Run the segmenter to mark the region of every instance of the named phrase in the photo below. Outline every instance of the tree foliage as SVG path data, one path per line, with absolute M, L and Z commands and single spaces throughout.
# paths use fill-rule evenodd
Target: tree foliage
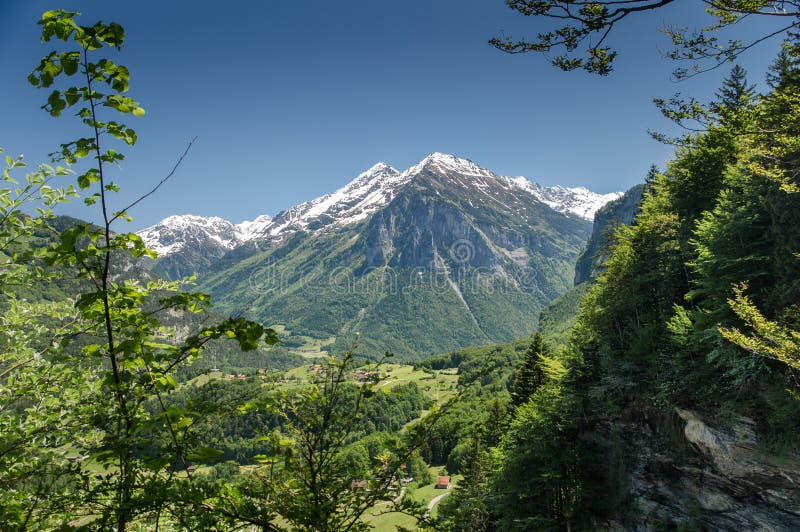
M 60 457 L 58 470 L 41 466 L 34 481 L 17 476 L 21 468 L 9 478 L 9 494 L 28 506 L 5 514 L 5 528 L 71 526 L 123 530 L 142 518 L 158 521 L 167 515 L 179 521 L 188 502 L 175 496 L 187 484 L 178 473 L 191 460 L 201 460 L 208 454 L 192 435 L 193 413 L 180 408 L 164 408 L 162 398 L 177 386 L 173 376 L 177 367 L 199 356 L 207 341 L 223 337 L 235 339 L 244 350 L 255 348 L 260 341 L 276 342 L 275 332 L 237 317 L 201 327 L 186 336 L 161 323 L 165 313 L 201 313 L 210 302 L 205 294 L 182 291 L 182 283 L 120 275 L 141 257 L 152 254 L 137 234 L 113 231 L 114 223 L 128 218 L 127 210 L 140 200 L 112 213 L 109 198 L 119 189 L 108 170 L 125 159 L 117 145 L 134 146 L 137 132 L 117 120 L 119 116 L 142 116 L 144 111 L 128 94 L 130 75 L 127 68 L 105 57 L 94 57 L 107 48 L 121 49 L 126 35 L 117 22 L 80 26 L 74 13 L 56 9 L 41 15 L 42 41 L 62 44 L 43 58 L 28 78 L 32 85 L 50 90 L 44 108 L 53 118 L 72 108 L 86 128 L 87 135 L 62 144 L 54 160 L 78 168 L 74 184 L 50 189 L 49 179 L 67 175 L 65 168 L 44 166 L 27 177 L 26 187 L 5 193 L 3 231 L 10 236 L 7 253 L 18 281 L 30 272 L 27 282 L 60 275 L 79 279 L 74 299 L 28 308 L 37 310 L 24 316 L 9 276 L 2 285 L 9 299 L 7 342 L 21 347 L 10 361 L 3 360 L 4 408 L 12 408 L 22 428 L 34 432 L 19 438 L 8 451 L 32 457 Z M 48 224 L 52 204 L 80 192 L 87 207 L 99 208 L 101 225 L 78 222 L 59 229 Z M 54 233 L 56 242 L 37 253 L 29 238 L 36 228 Z M 31 220 L 18 212 L 22 202 L 33 202 L 39 217 Z M 151 398 L 163 406 L 154 412 L 144 407 Z M 26 259 L 34 261 L 35 267 L 16 267 Z M 14 408 L 23 393 L 27 403 Z M 51 492 L 45 496 L 41 491 L 48 484 Z M 13 169 L 22 163 L 7 161 Z
M 779 361 L 791 368 L 796 370 L 800 369 L 800 331 L 791 329 L 783 325 L 766 319 L 761 312 L 744 293 L 747 287 L 746 283 L 734 287 L 734 298 L 727 301 L 736 314 L 753 332 L 749 335 L 734 327 L 728 328 L 721 328 L 720 332 L 725 339 L 748 351 Z M 793 312 L 797 313 L 796 307 Z
M 637 450 L 606 436 L 611 425 L 630 422 L 632 416 L 668 416 L 674 407 L 691 408 L 722 417 L 745 416 L 756 420 L 760 440 L 772 446 L 774 452 L 795 452 L 800 410 L 796 387 L 800 261 L 800 205 L 797 191 L 798 148 L 795 128 L 798 121 L 797 49 L 792 40 L 786 42 L 771 75 L 772 92 L 756 98 L 742 70 L 734 68 L 712 103 L 675 109 L 674 118 L 692 117 L 693 109 L 702 109 L 703 125 L 677 142 L 675 154 L 663 172 L 652 172 L 634 225 L 618 227 L 605 254 L 602 272 L 585 297 L 568 346 L 551 357 L 568 370 L 561 378 L 552 373 L 518 410 L 500 444 L 492 478 L 496 500 L 492 523 L 506 530 L 597 526 L 610 510 L 621 516 L 626 494 L 625 472 Z
M 277 390 L 265 397 L 249 401 L 240 407 L 243 412 L 262 410 L 274 413 L 282 423 L 260 438 L 267 443 L 268 453 L 254 458 L 260 465 L 249 478 L 237 485 L 229 486 L 217 497 L 208 501 L 209 505 L 232 521 L 252 524 L 264 530 L 287 530 L 331 531 L 364 530 L 370 528 L 362 517 L 380 501 L 394 502 L 386 510 L 410 514 L 422 520 L 423 509 L 411 500 L 400 496 L 401 479 L 411 472 L 422 481 L 428 472 L 420 464 L 418 451 L 440 414 L 436 410 L 397 436 L 374 432 L 365 437 L 361 429 L 366 418 L 375 417 L 375 398 L 384 394 L 373 382 L 355 386 L 346 380 L 346 373 L 352 370 L 353 354 L 348 351 L 340 361 L 331 357 L 318 379 L 293 391 Z
M 452 493 L 439 506 L 438 528 L 445 530 L 482 532 L 493 529 L 491 518 L 492 512 L 491 488 L 489 484 L 491 469 L 490 457 L 484 447 L 482 435 L 477 433 L 468 440 L 466 453 L 462 461 L 463 465 L 462 470 L 463 477 Z
M 545 358 L 549 353 L 549 347 L 544 341 L 542 334 L 537 331 L 534 335 L 520 367 L 518 368 L 511 391 L 511 406 L 516 409 L 528 401 L 539 387 L 544 383 L 545 376 L 543 366 L 545 363 Z
M 71 367 L 56 357 L 63 343 L 76 328 L 78 318 L 70 301 L 29 301 L 21 294 L 37 284 L 52 282 L 58 273 L 42 269 L 41 253 L 34 248 L 37 233 L 46 228 L 54 207 L 75 195 L 72 187 L 54 187 L 53 180 L 69 175 L 69 169 L 61 166 L 40 165 L 20 178 L 16 176 L 26 165 L 22 159 L 6 156 L 0 189 L 0 302 L 3 312 L 0 322 L 0 455 L 0 524 L 9 529 L 24 528 L 36 521 L 36 514 L 45 499 L 52 501 L 64 496 L 64 487 L 59 480 L 73 468 L 58 447 L 68 443 L 81 427 L 72 417 L 64 418 L 63 411 L 81 410 L 82 399 L 94 393 L 79 369 Z M 22 210 L 36 204 L 38 217 L 27 216 Z M 75 388 L 79 385 L 83 392 L 61 393 Z
M 580 425 L 580 402 L 568 382 L 578 374 L 572 374 L 557 358 L 546 358 L 544 362 L 544 380 L 529 399 L 516 412 L 508 430 L 500 443 L 500 463 L 491 483 L 495 497 L 493 510 L 501 530 L 564 529 L 584 517 L 579 516 L 583 497 L 580 479 L 581 461 L 577 436 Z
M 613 30 L 627 19 L 634 20 L 637 14 L 664 9 L 676 0 L 585 1 L 555 0 L 505 0 L 508 7 L 524 16 L 541 19 L 544 29 L 533 38 L 495 37 L 489 42 L 506 53 L 520 53 L 535 52 L 549 55 L 556 52 L 550 61 L 557 67 L 567 71 L 581 69 L 594 74 L 606 75 L 612 72 L 617 53 L 607 42 Z M 735 60 L 740 54 L 762 41 L 789 31 L 799 25 L 800 7 L 799 3 L 770 0 L 714 0 L 696 3 L 699 10 L 703 9 L 712 19 L 711 23 L 692 33 L 681 27 L 670 27 L 663 30 L 670 38 L 675 48 L 667 54 L 671 59 L 693 61 L 691 69 L 679 68 L 674 73 L 679 77 L 685 77 Z M 747 41 L 736 39 L 722 40 L 721 32 L 753 16 L 772 17 L 779 21 L 776 29 Z
M 80 26 L 74 13 L 53 10 L 42 15 L 42 39 L 60 47 L 44 57 L 28 79 L 49 92 L 43 108 L 54 117 L 73 109 L 87 130 L 86 136 L 61 144 L 53 166 L 43 165 L 19 178 L 23 160 L 6 158 L 0 193 L 0 467 L 0 523 L 3 529 L 127 530 L 137 528 L 225 529 L 250 526 L 266 530 L 359 530 L 369 528 L 362 516 L 379 502 L 424 520 L 422 507 L 398 496 L 402 477 L 427 478 L 426 461 L 464 475 L 462 483 L 442 506 L 439 525 L 450 530 L 514 530 L 592 528 L 626 496 L 596 438 L 599 428 L 637 412 L 671 412 L 675 406 L 752 417 L 767 438 L 795 450 L 800 408 L 795 389 L 799 360 L 800 197 L 798 193 L 800 92 L 797 38 L 788 39 L 769 73 L 770 93 L 757 98 L 742 69 L 735 66 L 711 103 L 662 101 L 664 114 L 676 120 L 702 119 L 702 126 L 684 135 L 664 172 L 651 171 L 634 224 L 618 226 L 603 252 L 599 277 L 585 296 L 567 345 L 550 349 L 539 332 L 529 341 L 461 350 L 426 361 L 425 369 L 459 368 L 459 400 L 410 423 L 431 405 L 413 383 L 389 389 L 347 381 L 354 362 L 352 352 L 329 360 L 316 380 L 295 388 L 270 387 L 262 380 L 182 386 L 177 375 L 215 339 L 232 339 L 245 351 L 278 341 L 274 331 L 235 316 L 216 323 L 185 319 L 180 330 L 164 317 L 201 315 L 210 303 L 205 294 L 185 291 L 186 281 L 165 282 L 135 269 L 136 260 L 152 254 L 137 235 L 115 230 L 141 198 L 114 212 L 109 199 L 119 188 L 111 179 L 111 168 L 125 159 L 119 148 L 136 144 L 136 132 L 120 119 L 145 113 L 128 94 L 130 72 L 102 54 L 124 45 L 124 30 L 116 23 Z M 613 26 L 634 13 L 659 8 L 670 1 L 580 4 L 557 2 L 508 2 L 526 15 L 563 16 L 579 25 L 539 36 L 538 44 L 496 43 L 510 51 L 547 51 L 559 45 L 574 53 L 594 35 L 602 37 L 588 49 L 588 59 L 556 58 L 559 66 L 608 73 L 614 54 L 601 43 Z M 746 45 L 721 45 L 706 34 L 687 40 L 676 31 L 671 36 L 690 59 L 732 60 Z M 720 29 L 779 4 L 735 1 L 708 4 Z M 53 207 L 80 194 L 87 207 L 99 209 L 99 225 L 53 218 Z M 50 283 L 52 297 L 31 297 L 37 285 Z M 784 16 L 795 25 L 794 4 L 782 4 Z M 194 471 L 194 465 L 213 464 L 205 474 Z

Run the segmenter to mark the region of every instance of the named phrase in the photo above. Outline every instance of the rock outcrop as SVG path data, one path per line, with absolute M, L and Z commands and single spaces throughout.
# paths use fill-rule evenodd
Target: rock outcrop
M 741 418 L 731 423 L 716 423 L 694 411 L 675 409 L 675 415 L 668 423 L 647 418 L 605 426 L 605 431 L 625 440 L 630 454 L 626 476 L 629 499 L 624 514 L 605 524 L 609 530 L 645 530 L 666 529 L 764 531 L 800 530 L 800 456 L 778 456 L 759 448 L 753 420 Z

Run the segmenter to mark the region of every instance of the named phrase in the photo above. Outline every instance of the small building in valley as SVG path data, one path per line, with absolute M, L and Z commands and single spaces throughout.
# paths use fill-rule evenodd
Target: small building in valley
M 449 489 L 451 486 L 451 476 L 438 476 L 434 488 L 437 489 Z

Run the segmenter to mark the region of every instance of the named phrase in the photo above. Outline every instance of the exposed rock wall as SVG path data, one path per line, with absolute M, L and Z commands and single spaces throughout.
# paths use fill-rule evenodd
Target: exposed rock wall
M 597 211 L 594 219 L 592 233 L 583 251 L 576 262 L 574 284 L 576 286 L 584 282 L 595 279 L 599 274 L 607 257 L 607 250 L 612 242 L 614 230 L 621 225 L 630 225 L 638 211 L 644 190 L 644 185 L 640 184 L 631 188 L 622 196 L 606 204 Z
M 627 443 L 628 451 L 627 485 L 629 497 L 623 513 L 605 525 L 608 530 L 658 530 L 665 529 L 763 531 L 800 530 L 800 456 L 776 456 L 759 448 L 753 422 L 745 418 L 726 424 L 715 423 L 695 411 L 676 409 L 671 431 L 665 424 L 646 419 L 609 424 L 602 429 L 608 435 L 613 431 Z

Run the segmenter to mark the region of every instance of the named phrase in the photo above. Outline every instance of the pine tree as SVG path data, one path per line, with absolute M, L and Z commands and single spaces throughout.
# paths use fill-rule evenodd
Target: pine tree
M 728 77 L 724 79 L 722 85 L 716 93 L 718 100 L 718 104 L 726 108 L 737 110 L 752 103 L 755 93 L 755 85 L 748 85 L 746 70 L 737 64 L 732 68 Z
M 491 529 L 491 524 L 488 498 L 490 494 L 489 483 L 489 458 L 484 448 L 482 434 L 476 434 L 470 439 L 469 448 L 463 459 L 462 471 L 463 477 L 451 496 L 440 505 L 440 515 L 443 529 L 450 530 L 477 532 L 483 532 Z
M 798 42 L 800 34 L 794 33 L 790 33 L 789 38 L 782 43 L 781 50 L 769 67 L 766 77 L 767 84 L 774 90 L 782 88 L 787 84 L 796 84 L 798 81 L 798 68 L 800 61 L 800 43 Z
M 494 447 L 498 445 L 509 423 L 507 403 L 498 397 L 494 397 L 489 403 L 487 407 L 488 416 L 483 426 L 483 441 L 487 447 Z
M 526 403 L 533 394 L 544 382 L 544 375 L 541 365 L 541 357 L 549 353 L 549 346 L 545 343 L 542 334 L 538 332 L 534 335 L 521 365 L 517 371 L 511 392 L 511 406 L 513 410 Z
M 645 184 L 649 187 L 655 180 L 660 172 L 659 167 L 655 164 L 651 164 L 651 165 L 645 178 Z
M 644 190 L 643 195 L 648 193 L 652 190 L 653 184 L 656 180 L 658 176 L 661 172 L 656 164 L 651 164 L 651 165 L 645 178 L 645 186 Z
M 794 70 L 794 61 L 789 51 L 783 46 L 777 57 L 772 62 L 769 67 L 766 77 L 767 84 L 773 89 L 777 89 L 782 85 L 788 74 Z
M 742 129 L 746 121 L 744 114 L 753 106 L 756 100 L 755 86 L 748 83 L 746 70 L 737 64 L 731 70 L 729 76 L 724 79 L 721 86 L 715 94 L 717 99 L 710 107 L 722 124 L 730 126 L 735 130 Z

